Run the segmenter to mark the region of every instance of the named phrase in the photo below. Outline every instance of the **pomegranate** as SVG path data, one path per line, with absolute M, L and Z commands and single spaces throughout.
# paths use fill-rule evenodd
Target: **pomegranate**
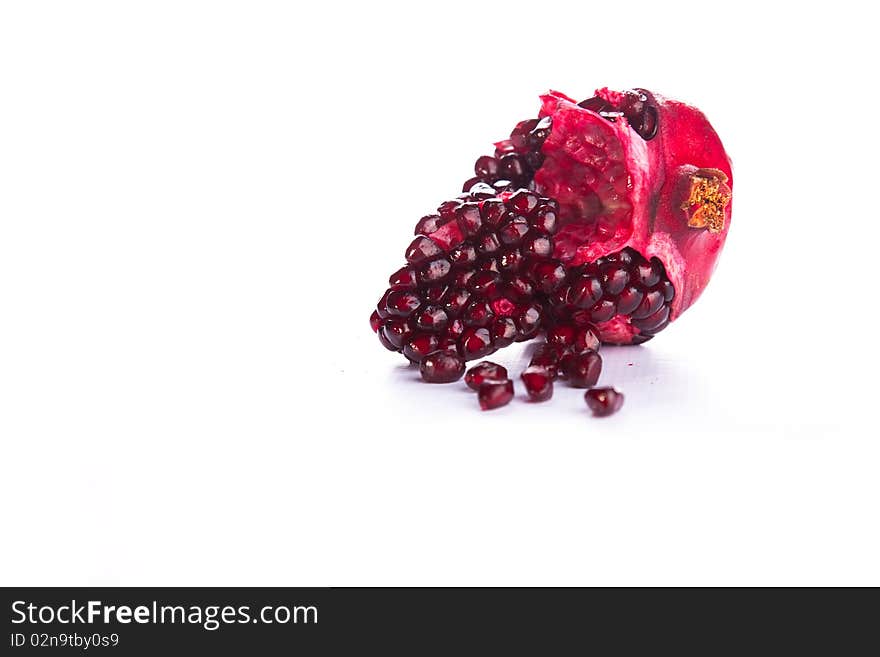
M 523 174 L 515 180 L 558 202 L 559 210 L 554 255 L 565 264 L 577 302 L 575 309 L 568 299 L 556 297 L 563 315 L 578 311 L 597 326 L 602 342 L 620 344 L 642 343 L 672 322 L 700 296 L 712 274 L 730 226 L 732 177 L 730 162 L 719 139 L 703 114 L 695 108 L 642 89 L 619 92 L 603 88 L 593 97 L 580 103 L 556 91 L 543 96 L 539 119 L 519 123 L 508 140 L 496 144 L 495 158 L 479 158 L 475 170 L 479 184 L 508 185 L 501 162 L 515 154 L 523 163 Z
M 394 273 L 369 322 L 383 346 L 421 364 L 427 381 L 459 378 L 459 362 L 479 358 L 516 341 L 528 340 L 545 331 L 547 342 L 536 351 L 523 380 L 533 400 L 552 395 L 552 380 L 561 375 L 576 387 L 594 387 L 601 369 L 600 344 L 641 344 L 665 328 L 700 297 L 714 269 L 731 223 L 732 167 L 718 137 L 702 113 L 691 106 L 639 88 L 620 92 L 604 88 L 580 103 L 554 90 L 544 95 L 538 117 L 518 123 L 507 139 L 496 143 L 494 155 L 479 157 L 460 197 L 445 202 L 415 225 L 415 238 L 405 252 L 406 265 Z M 467 381 L 490 406 L 512 392 L 512 383 L 468 373 Z M 623 399 L 618 392 L 587 392 L 587 400 L 616 411 Z

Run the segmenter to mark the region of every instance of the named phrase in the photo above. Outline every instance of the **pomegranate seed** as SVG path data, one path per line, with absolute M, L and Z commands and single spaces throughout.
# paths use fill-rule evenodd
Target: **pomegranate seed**
M 535 365 L 531 365 L 522 373 L 521 378 L 525 387 L 530 400 L 536 402 L 545 401 L 551 398 L 553 393 L 553 381 L 555 374 L 550 372 L 547 368 Z
M 468 327 L 463 331 L 459 341 L 460 349 L 463 356 L 468 360 L 479 358 L 486 355 L 492 351 L 491 337 L 489 331 L 485 328 Z
M 487 361 L 483 361 L 468 370 L 465 376 L 465 381 L 468 386 L 474 390 L 478 390 L 483 383 L 494 381 L 495 382 L 507 381 L 508 377 L 508 372 L 503 366 Z
M 572 348 L 573 352 L 580 353 L 589 350 L 598 351 L 601 343 L 597 331 L 592 327 L 579 329 L 576 334 Z
M 418 236 L 435 232 L 441 226 L 448 222 L 443 220 L 440 216 L 435 214 L 436 215 L 428 215 L 419 220 L 415 227 L 414 234 Z
M 389 277 L 389 287 L 395 289 L 408 289 L 415 288 L 417 284 L 415 273 L 411 268 L 405 266 L 400 269 Z
M 413 331 L 411 326 L 406 320 L 399 318 L 390 318 L 384 324 L 382 331 L 386 340 L 398 349 L 402 348 L 412 335 Z
M 441 254 L 442 250 L 431 238 L 421 235 L 413 240 L 405 253 L 405 257 L 408 263 L 413 264 L 418 264 L 430 259 Z
M 602 360 L 598 353 L 590 350 L 579 354 L 573 354 L 564 362 L 565 374 L 571 386 L 579 388 L 589 388 L 595 386 L 598 381 L 602 366 Z
M 622 407 L 624 400 L 624 395 L 611 387 L 605 387 L 601 388 L 593 388 L 585 392 L 585 401 L 595 416 L 601 417 L 610 415 L 618 411 Z
M 438 351 L 430 354 L 421 360 L 420 367 L 420 372 L 423 380 L 430 383 L 448 383 L 453 382 L 461 378 L 465 371 L 465 361 L 458 356 L 447 352 Z
M 511 317 L 499 317 L 493 323 L 490 330 L 492 343 L 496 349 L 499 349 L 508 346 L 513 343 L 517 335 L 517 331 L 515 323 Z
M 404 345 L 403 350 L 404 355 L 410 360 L 417 363 L 421 361 L 424 357 L 437 350 L 439 345 L 438 336 L 426 333 L 412 336 Z
M 379 315 L 377 311 L 373 311 L 370 317 L 370 325 L 375 334 L 377 333 L 382 325 L 382 320 Z
M 555 345 L 563 348 L 567 348 L 573 346 L 576 334 L 575 327 L 568 324 L 559 324 L 547 330 L 547 343 Z
M 421 299 L 415 294 L 408 291 L 394 291 L 388 297 L 386 301 L 386 308 L 389 314 L 401 317 L 407 317 L 421 305 Z
M 512 380 L 507 380 L 502 382 L 491 381 L 482 383 L 478 389 L 478 398 L 480 406 L 482 410 L 491 410 L 508 404 L 512 399 L 514 395 L 514 389 Z

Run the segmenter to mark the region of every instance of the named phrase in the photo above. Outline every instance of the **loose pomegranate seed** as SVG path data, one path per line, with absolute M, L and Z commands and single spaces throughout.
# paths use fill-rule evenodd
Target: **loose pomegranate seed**
M 448 383 L 453 382 L 461 378 L 465 371 L 465 364 L 463 359 L 458 356 L 445 352 L 440 351 L 430 354 L 421 360 L 420 367 L 420 372 L 423 380 L 430 383 Z
M 558 375 L 559 363 L 565 351 L 564 348 L 554 344 L 544 343 L 534 352 L 530 362 L 530 366 L 537 366 L 546 369 L 554 378 Z
M 585 392 L 585 401 L 595 416 L 608 416 L 618 411 L 622 407 L 624 400 L 624 395 L 613 388 L 609 387 L 593 388 Z
M 478 389 L 478 398 L 480 406 L 482 410 L 491 410 L 508 404 L 512 399 L 514 395 L 514 389 L 512 380 L 507 380 L 502 382 L 492 381 L 485 382 L 480 385 Z
M 571 354 L 565 361 L 563 365 L 566 376 L 570 385 L 574 387 L 583 388 L 589 388 L 595 386 L 598 380 L 602 367 L 602 360 L 597 352 L 589 350 L 582 353 L 576 354 Z
M 508 380 L 508 372 L 503 366 L 487 361 L 483 361 L 468 370 L 465 379 L 465 383 L 474 390 L 478 390 L 482 384 L 490 381 L 499 382 Z
M 550 372 L 548 368 L 535 365 L 531 365 L 522 373 L 521 378 L 531 401 L 539 402 L 548 400 L 552 397 L 553 391 L 553 381 L 555 374 Z

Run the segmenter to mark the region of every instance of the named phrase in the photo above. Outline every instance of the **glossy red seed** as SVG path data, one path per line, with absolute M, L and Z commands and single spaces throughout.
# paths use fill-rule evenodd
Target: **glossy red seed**
M 589 350 L 598 351 L 601 343 L 598 333 L 593 327 L 586 328 L 586 327 L 577 330 L 572 347 L 573 352 L 580 353 Z
M 403 348 L 404 344 L 409 340 L 413 333 L 413 329 L 409 322 L 401 318 L 390 318 L 385 321 L 381 330 L 387 342 L 395 346 L 398 350 Z
M 478 390 L 478 398 L 480 406 L 482 410 L 489 410 L 498 408 L 507 404 L 511 401 L 514 395 L 513 381 L 507 380 L 503 382 L 485 382 L 481 384 Z
M 614 268 L 603 272 L 600 281 L 605 294 L 615 296 L 621 293 L 629 281 L 629 275 L 626 270 L 618 268 Z
M 441 247 L 428 237 L 422 235 L 415 238 L 405 252 L 405 257 L 408 263 L 413 264 L 419 264 L 437 256 L 442 253 Z
M 445 310 L 451 315 L 457 315 L 468 305 L 471 295 L 469 291 L 465 289 L 456 289 L 451 291 L 445 300 L 444 305 Z
M 478 390 L 483 383 L 491 381 L 500 382 L 508 379 L 508 373 L 505 367 L 489 361 L 483 361 L 468 370 L 465 376 L 465 383 L 474 390 Z
M 494 320 L 490 328 L 491 339 L 494 347 L 498 349 L 508 346 L 515 340 L 517 333 L 516 325 L 512 318 L 508 317 L 499 317 Z
M 389 277 L 389 287 L 393 289 L 408 289 L 415 288 L 417 284 L 415 273 L 412 268 L 404 266 Z
M 536 402 L 545 401 L 551 398 L 553 393 L 553 380 L 555 377 L 555 373 L 542 366 L 531 365 L 522 373 L 521 378 L 530 400 Z
M 439 227 L 448 222 L 448 220 L 445 220 L 438 215 L 433 214 L 422 217 L 416 225 L 414 232 L 415 235 L 426 235 L 435 232 Z
M 521 250 L 524 255 L 543 258 L 551 256 L 553 249 L 553 245 L 551 240 L 546 236 L 536 232 L 532 232 L 526 236 L 521 245 Z
M 439 344 L 438 337 L 433 334 L 419 334 L 413 336 L 404 344 L 403 353 L 407 358 L 416 363 L 420 362 L 422 358 L 437 350 Z
M 609 387 L 593 388 L 585 392 L 585 401 L 595 416 L 608 416 L 618 411 L 622 407 L 624 400 L 624 395 L 613 388 Z
M 612 319 L 616 313 L 616 307 L 613 301 L 609 299 L 603 299 L 591 309 L 590 317 L 593 322 L 603 322 Z
M 663 292 L 654 290 L 647 293 L 638 307 L 632 314 L 632 319 L 643 319 L 648 317 L 659 310 L 664 303 Z
M 548 343 L 564 348 L 571 347 L 574 343 L 576 334 L 576 330 L 573 325 L 565 324 L 558 324 L 547 330 L 546 336 Z
M 468 289 L 472 292 L 487 297 L 493 297 L 497 289 L 498 284 L 501 279 L 498 273 L 490 271 L 480 271 L 473 275 L 468 282 Z
M 547 235 L 554 235 L 558 227 L 558 216 L 556 210 L 551 207 L 540 207 L 530 219 L 530 224 L 538 231 Z
M 519 335 L 517 340 L 523 340 L 532 337 L 539 329 L 542 316 L 542 310 L 540 306 L 536 304 L 530 304 L 520 311 L 515 318 Z
M 489 199 L 482 202 L 480 210 L 483 224 L 489 228 L 496 228 L 501 225 L 508 213 L 503 202 L 499 199 Z
M 553 260 L 541 260 L 532 267 L 533 276 L 537 288 L 544 293 L 550 293 L 560 287 L 565 280 L 565 267 L 557 261 Z
M 476 160 L 474 168 L 475 174 L 482 179 L 490 179 L 496 177 L 498 172 L 498 163 L 496 159 L 490 156 L 482 156 Z
M 522 240 L 525 235 L 529 232 L 530 228 L 526 219 L 520 216 L 516 216 L 502 226 L 498 231 L 498 238 L 502 244 L 508 247 L 513 247 L 518 245 Z
M 456 220 L 463 236 L 470 237 L 477 235 L 480 230 L 482 223 L 479 204 L 475 202 L 469 202 L 461 205 L 456 211 Z
M 407 317 L 421 305 L 421 299 L 415 294 L 408 291 L 394 291 L 386 298 L 386 309 L 389 314 L 402 317 Z
M 414 315 L 415 323 L 418 328 L 428 331 L 440 332 L 444 330 L 448 323 L 448 315 L 445 310 L 436 306 L 426 306 Z
M 642 319 L 633 319 L 631 324 L 643 332 L 652 332 L 656 330 L 668 320 L 670 311 L 669 305 L 662 305 L 657 311 Z
M 602 367 L 602 360 L 598 353 L 594 351 L 586 351 L 579 354 L 573 354 L 571 358 L 566 360 L 564 365 L 565 369 L 565 375 L 571 386 L 581 388 L 588 388 L 596 385 L 600 375 Z
M 625 288 L 618 297 L 617 309 L 620 314 L 627 315 L 631 313 L 637 308 L 644 298 L 644 292 L 637 287 L 632 285 Z
M 523 215 L 526 215 L 532 212 L 537 206 L 539 202 L 539 197 L 535 194 L 526 190 L 519 190 L 512 195 L 509 200 L 509 203 L 515 211 Z
M 464 329 L 459 340 L 459 348 L 461 353 L 466 360 L 472 360 L 486 355 L 492 351 L 491 335 L 487 328 L 468 327 Z
M 390 351 L 397 352 L 401 350 L 388 340 L 385 334 L 385 329 L 384 327 L 379 330 L 377 334 L 380 342 L 384 347 Z
M 382 320 L 379 315 L 377 311 L 373 311 L 370 317 L 370 325 L 374 333 L 378 332 L 382 325 Z
M 474 326 L 478 327 L 485 326 L 495 317 L 491 308 L 487 302 L 481 299 L 477 299 L 468 305 L 461 318 L 465 326 Z
M 420 365 L 420 372 L 423 380 L 430 383 L 448 383 L 453 382 L 461 378 L 465 371 L 465 364 L 463 359 L 456 355 L 447 352 L 439 351 L 428 355 L 421 360 Z
M 602 289 L 601 284 L 597 278 L 589 276 L 581 276 L 574 281 L 570 288 L 568 295 L 568 302 L 574 306 L 581 309 L 589 309 L 602 297 Z
M 650 262 L 644 262 L 637 265 L 634 276 L 634 281 L 644 287 L 649 288 L 657 284 L 661 279 L 663 270 L 658 260 L 655 258 Z

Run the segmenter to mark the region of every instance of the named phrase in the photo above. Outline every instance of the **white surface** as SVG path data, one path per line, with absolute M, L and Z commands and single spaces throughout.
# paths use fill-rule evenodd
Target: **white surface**
M 0 466 L 0 584 L 280 585 L 403 584 L 880 584 L 876 411 L 877 235 L 876 43 L 870 18 L 843 1 L 828 9 L 733 9 L 734 5 L 679 3 L 442 4 L 429 9 L 290 3 L 105 3 L 5 3 L 0 11 Z M 377 343 L 365 321 L 420 216 L 457 191 L 476 157 L 537 109 L 536 95 L 551 87 L 582 97 L 603 85 L 648 87 L 696 103 L 709 115 L 735 161 L 734 225 L 718 273 L 699 304 L 645 348 L 606 349 L 603 380 L 626 391 L 626 406 L 615 417 L 597 421 L 587 414 L 579 391 L 559 386 L 551 403 L 481 413 L 463 385 L 427 386 Z M 526 358 L 514 347 L 498 357 L 516 373 Z

